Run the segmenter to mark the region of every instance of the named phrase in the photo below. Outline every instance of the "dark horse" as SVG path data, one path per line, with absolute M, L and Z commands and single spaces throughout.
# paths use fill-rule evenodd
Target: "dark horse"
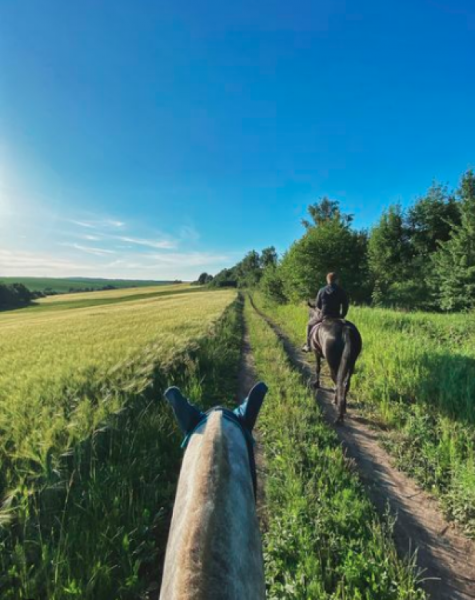
M 316 380 L 314 385 L 317 390 L 320 386 L 321 359 L 326 358 L 330 371 L 331 377 L 336 387 L 334 402 L 340 412 L 335 422 L 342 423 L 346 412 L 346 401 L 348 392 L 350 388 L 350 382 L 354 369 L 356 361 L 362 349 L 362 341 L 360 333 L 354 324 L 343 319 L 326 318 L 313 327 L 310 334 L 310 347 L 315 354 L 316 360 Z M 320 311 L 310 302 L 308 304 L 314 314 L 310 315 L 317 317 Z

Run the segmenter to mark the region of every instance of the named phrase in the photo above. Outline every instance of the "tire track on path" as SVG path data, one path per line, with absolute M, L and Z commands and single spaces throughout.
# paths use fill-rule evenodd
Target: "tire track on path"
M 352 458 L 373 502 L 380 513 L 384 513 L 389 503 L 391 513 L 397 516 L 394 531 L 395 542 L 401 555 L 411 555 L 417 548 L 416 563 L 422 574 L 422 585 L 432 600 L 475 600 L 475 543 L 464 536 L 455 525 L 446 520 L 436 499 L 417 486 L 414 481 L 394 467 L 390 456 L 380 445 L 374 431 L 364 424 L 364 419 L 349 406 L 350 411 L 345 418 L 345 425 L 335 427 L 333 423 L 336 416 L 332 392 L 327 389 L 319 389 L 316 395 L 316 400 L 322 409 L 325 420 L 334 428 L 348 455 Z M 250 297 L 251 304 L 260 317 L 264 319 L 281 341 L 290 361 L 309 382 L 313 376 L 312 369 L 304 354 L 294 346 L 289 337 L 268 316 L 258 309 Z

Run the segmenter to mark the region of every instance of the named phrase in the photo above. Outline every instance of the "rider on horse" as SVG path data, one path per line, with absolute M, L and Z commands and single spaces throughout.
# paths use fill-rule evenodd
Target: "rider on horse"
M 339 279 L 337 273 L 331 272 L 326 276 L 327 285 L 319 290 L 315 303 L 315 308 L 319 310 L 318 314 L 310 318 L 307 327 L 307 343 L 302 347 L 302 351 L 306 352 L 310 352 L 310 333 L 313 327 L 327 318 L 331 318 L 336 319 L 345 317 L 348 311 L 349 305 L 348 297 L 345 291 L 338 284 Z

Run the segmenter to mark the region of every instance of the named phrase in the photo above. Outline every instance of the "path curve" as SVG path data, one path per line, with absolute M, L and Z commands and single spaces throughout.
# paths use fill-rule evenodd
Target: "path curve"
M 325 419 L 333 426 L 347 453 L 354 461 L 371 499 L 382 514 L 389 503 L 392 513 L 397 515 L 394 533 L 397 548 L 402 555 L 413 554 L 417 547 L 416 563 L 422 574 L 423 586 L 432 600 L 475 600 L 475 543 L 464 536 L 456 526 L 445 519 L 436 499 L 417 486 L 414 481 L 394 467 L 390 455 L 380 446 L 375 432 L 366 425 L 364 419 L 349 404 L 349 413 L 345 418 L 345 425 L 334 427 L 336 412 L 333 402 L 333 395 L 329 390 L 321 389 L 317 392 L 317 400 L 323 411 Z M 291 362 L 308 380 L 313 377 L 312 368 L 303 353 L 293 345 L 288 336 L 265 314 L 256 307 L 251 298 L 251 304 L 256 311 L 268 324 L 280 339 Z

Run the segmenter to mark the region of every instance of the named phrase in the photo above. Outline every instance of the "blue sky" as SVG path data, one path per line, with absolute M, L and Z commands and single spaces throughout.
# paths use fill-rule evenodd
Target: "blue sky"
M 308 204 L 325 194 L 340 201 L 344 210 L 356 214 L 356 226 L 369 227 L 388 203 L 400 201 L 405 205 L 424 192 L 434 178 L 455 187 L 462 171 L 475 164 L 475 9 L 474 0 L 297 0 L 291 2 L 260 0 L 223 1 L 81 0 L 4 0 L 0 2 L 0 275 L 98 276 L 140 278 L 193 278 L 204 270 L 214 272 L 233 263 L 248 249 L 275 245 L 281 252 L 302 233 L 300 221 Z

